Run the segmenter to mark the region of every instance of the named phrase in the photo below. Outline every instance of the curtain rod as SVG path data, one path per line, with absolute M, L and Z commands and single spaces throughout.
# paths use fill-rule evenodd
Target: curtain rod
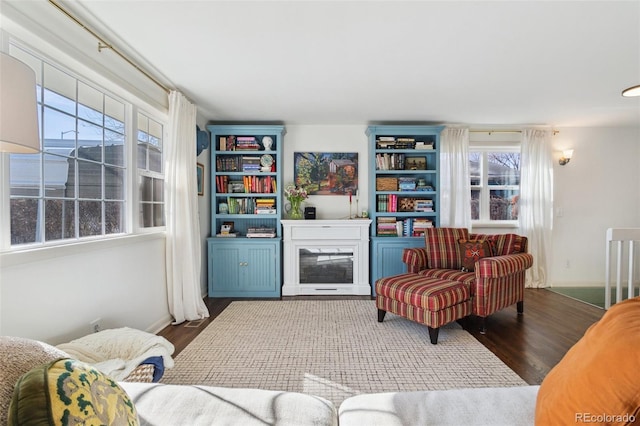
M 470 129 L 469 132 L 472 133 L 487 133 L 490 135 L 493 133 L 522 133 L 522 130 L 504 130 L 500 129 L 496 130 L 488 130 L 474 129 Z M 561 132 L 558 130 L 552 130 L 554 136 Z
M 98 40 L 98 51 L 100 52 L 104 49 L 109 49 L 149 79 L 158 86 L 163 89 L 166 93 L 170 93 L 170 89 L 160 82 L 155 78 L 135 63 L 124 54 L 110 44 L 94 31 L 83 23 L 76 17 L 68 11 L 61 5 L 54 0 L 48 0 L 49 3 L 55 7 L 66 16 Z

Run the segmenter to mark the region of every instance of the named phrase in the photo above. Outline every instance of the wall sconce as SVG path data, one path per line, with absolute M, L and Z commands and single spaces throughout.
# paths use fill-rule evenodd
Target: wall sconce
M 573 154 L 573 149 L 569 149 L 571 150 L 564 150 L 559 160 L 559 164 L 563 166 L 570 162 L 571 159 Z
M 26 64 L 0 51 L 0 152 L 21 153 L 37 153 L 40 149 L 40 142 L 38 132 L 38 123 L 35 72 Z

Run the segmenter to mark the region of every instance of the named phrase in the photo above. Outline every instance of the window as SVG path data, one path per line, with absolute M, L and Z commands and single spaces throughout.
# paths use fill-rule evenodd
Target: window
M 471 147 L 469 157 L 471 192 L 471 208 L 472 220 L 481 222 L 516 221 L 518 217 L 518 210 L 520 175 L 520 155 L 519 148 L 503 148 L 495 147 L 479 148 Z
M 162 138 L 163 132 L 162 124 L 139 112 L 137 118 L 138 127 L 137 136 L 137 148 L 140 210 L 139 215 L 139 226 L 143 228 L 164 226 L 164 187 Z
M 98 88 L 80 80 L 62 69 L 35 56 L 12 44 L 9 52 L 36 70 L 41 153 L 35 154 L 13 154 L 9 156 L 10 191 L 10 233 L 12 246 L 117 234 L 126 232 L 126 188 L 127 158 L 125 125 L 127 108 L 124 102 Z

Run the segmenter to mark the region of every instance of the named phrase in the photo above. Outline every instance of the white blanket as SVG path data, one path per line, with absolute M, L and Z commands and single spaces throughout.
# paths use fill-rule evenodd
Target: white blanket
M 160 336 L 134 329 L 125 327 L 116 329 L 108 329 L 56 346 L 74 358 L 92 365 L 100 371 L 108 375 L 115 380 L 123 380 L 143 361 L 150 357 L 162 356 L 165 369 L 171 368 L 175 365 L 171 356 L 175 348 L 169 341 Z

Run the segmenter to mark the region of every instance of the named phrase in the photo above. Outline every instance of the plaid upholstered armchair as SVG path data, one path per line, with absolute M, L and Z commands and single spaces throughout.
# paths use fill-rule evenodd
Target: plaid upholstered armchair
M 403 251 L 403 261 L 407 266 L 408 272 L 426 276 L 463 282 L 470 286 L 472 301 L 472 313 L 481 319 L 481 332 L 486 333 L 486 318 L 493 313 L 513 304 L 517 304 L 517 313 L 523 314 L 524 300 L 525 271 L 532 266 L 533 258 L 527 251 L 527 238 L 514 234 L 470 234 L 466 228 L 429 228 L 425 237 L 425 248 L 408 248 Z

